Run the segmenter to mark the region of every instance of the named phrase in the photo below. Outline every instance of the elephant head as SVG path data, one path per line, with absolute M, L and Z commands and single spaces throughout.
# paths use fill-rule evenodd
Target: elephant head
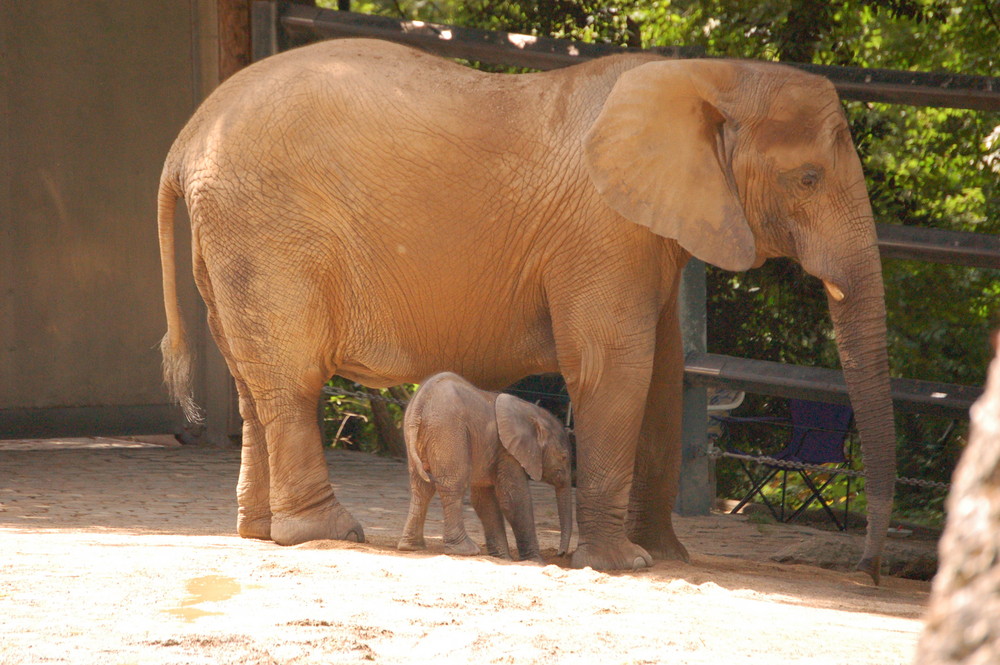
M 499 437 L 503 446 L 521 465 L 532 480 L 546 482 L 555 488 L 561 535 L 558 555 L 567 552 L 572 534 L 573 513 L 572 509 L 571 458 L 567 431 L 553 415 L 544 409 L 507 394 L 499 394 L 496 400 L 495 407 Z
M 861 166 L 835 89 L 828 80 L 780 65 L 707 61 L 652 61 L 629 70 L 618 78 L 584 140 L 585 161 L 589 175 L 605 203 L 625 218 L 679 244 L 692 255 L 721 268 L 738 271 L 758 266 L 769 257 L 786 256 L 796 259 L 808 273 L 821 279 L 825 286 L 841 359 L 863 446 L 869 506 L 867 547 L 859 567 L 876 579 L 892 505 L 895 474 L 895 440 L 887 358 L 884 295 L 876 233 Z

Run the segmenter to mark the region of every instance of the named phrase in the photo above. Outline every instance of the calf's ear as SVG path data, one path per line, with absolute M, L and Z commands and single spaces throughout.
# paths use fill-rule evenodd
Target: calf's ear
M 499 394 L 496 400 L 495 408 L 499 437 L 502 445 L 521 465 L 532 480 L 538 481 L 542 479 L 543 453 L 538 429 L 536 407 L 520 399 L 508 394 Z

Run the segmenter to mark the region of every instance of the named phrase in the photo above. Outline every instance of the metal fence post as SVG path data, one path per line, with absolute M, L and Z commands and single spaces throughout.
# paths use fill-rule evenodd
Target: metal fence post
M 257 0 L 251 7 L 251 42 L 252 62 L 256 62 L 279 52 L 280 48 L 278 29 L 279 14 L 281 7 L 279 2 L 266 2 Z
M 710 512 L 715 496 L 715 480 L 714 465 L 706 450 L 707 434 L 707 397 L 705 387 L 689 385 L 686 381 L 683 392 L 682 453 L 680 489 L 674 511 L 682 515 L 704 515 Z M 707 349 L 706 320 L 706 278 L 705 265 L 702 261 L 692 258 L 687 264 L 682 277 L 679 298 L 679 308 L 683 348 L 685 355 L 691 352 L 705 353 Z

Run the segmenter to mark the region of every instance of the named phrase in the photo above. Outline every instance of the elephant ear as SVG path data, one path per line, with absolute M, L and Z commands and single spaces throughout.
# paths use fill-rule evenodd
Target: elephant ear
M 694 256 L 724 269 L 740 271 L 750 268 L 755 262 L 755 242 L 740 203 L 731 169 L 735 124 L 725 111 L 727 94 L 737 82 L 738 68 L 731 63 L 696 61 L 656 61 L 628 70 L 619 77 L 584 139 L 585 160 L 591 179 L 607 204 L 628 220 L 652 229 L 655 234 L 673 239 Z
M 521 465 L 532 480 L 538 481 L 542 479 L 543 454 L 539 429 L 536 423 L 537 419 L 536 407 L 520 399 L 508 394 L 499 394 L 496 400 L 495 408 L 499 437 L 503 446 Z

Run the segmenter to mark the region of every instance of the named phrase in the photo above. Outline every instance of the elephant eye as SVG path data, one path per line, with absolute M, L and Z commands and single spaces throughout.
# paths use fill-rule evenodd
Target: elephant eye
M 810 169 L 803 173 L 800 180 L 801 184 L 805 187 L 810 188 L 814 187 L 819 181 L 819 176 L 818 172 Z

